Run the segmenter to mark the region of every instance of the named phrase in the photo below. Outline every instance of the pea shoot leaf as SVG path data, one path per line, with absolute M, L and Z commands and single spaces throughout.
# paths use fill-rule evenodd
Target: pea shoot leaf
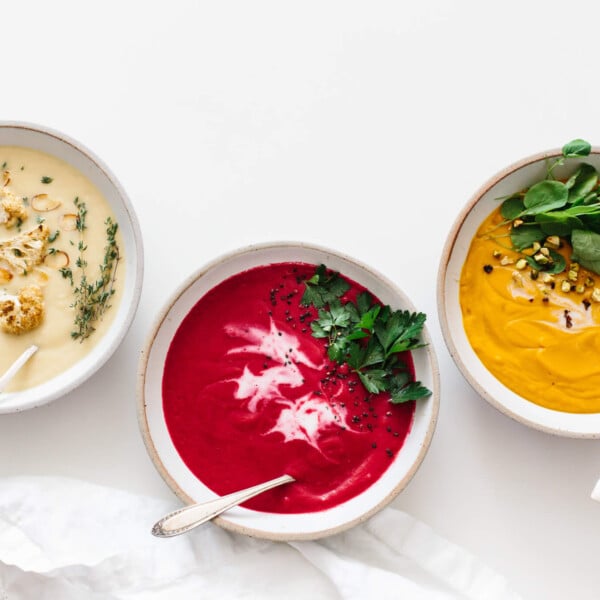
M 535 215 L 539 213 L 561 208 L 566 205 L 569 197 L 569 191 L 563 182 L 551 180 L 544 180 L 533 185 L 526 191 L 523 202 L 525 207 L 523 215 Z
M 600 274 L 600 234 L 592 231 L 580 230 L 574 230 L 571 237 L 573 249 L 572 259 L 578 262 L 584 267 Z
M 593 166 L 584 163 L 580 167 L 576 175 L 572 185 L 569 190 L 568 203 L 572 204 L 586 197 L 596 186 L 598 182 L 598 174 L 596 170 Z
M 524 223 L 518 227 L 512 227 L 510 234 L 511 241 L 514 249 L 518 251 L 531 247 L 533 243 L 542 241 L 546 236 L 540 226 L 533 224 Z
M 535 270 L 540 270 L 552 274 L 560 273 L 565 270 L 566 264 L 565 258 L 559 253 L 554 250 L 550 249 L 549 254 L 551 261 L 545 264 L 538 263 L 533 256 L 525 256 L 525 259 L 530 266 Z
M 592 151 L 591 143 L 581 139 L 574 139 L 563 146 L 561 155 L 548 162 L 546 170 L 546 178 L 533 184 L 527 189 L 499 199 L 503 201 L 499 211 L 505 220 L 514 221 L 509 233 L 513 250 L 523 253 L 523 257 L 532 268 L 550 273 L 561 273 L 566 267 L 567 262 L 564 256 L 553 249 L 555 241 L 546 240 L 550 236 L 557 236 L 572 247 L 571 260 L 579 262 L 583 267 L 600 274 L 600 173 L 592 164 L 580 162 L 573 173 L 563 182 L 555 177 L 554 170 L 566 164 L 569 159 L 587 157 Z M 534 253 L 526 251 L 537 243 L 548 248 L 551 261 L 536 261 Z
M 566 210 L 538 214 L 535 218 L 543 233 L 548 236 L 553 235 L 557 235 L 563 237 L 569 236 L 574 229 L 580 229 L 584 226 L 578 217 L 568 214 Z
M 519 196 L 511 197 L 507 199 L 502 203 L 500 211 L 502 216 L 504 219 L 513 220 L 522 214 L 525 208 L 523 198 Z
M 567 158 L 588 156 L 591 151 L 591 147 L 590 143 L 584 140 L 580 139 L 574 139 L 563 146 L 562 151 L 563 156 Z

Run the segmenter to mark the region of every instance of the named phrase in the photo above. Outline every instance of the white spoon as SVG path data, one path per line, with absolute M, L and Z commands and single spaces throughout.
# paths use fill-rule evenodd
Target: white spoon
M 283 484 L 295 481 L 289 474 L 277 478 L 255 486 L 206 502 L 190 505 L 170 513 L 157 522 L 152 529 L 152 534 L 158 537 L 172 537 L 186 532 L 214 518 L 223 512 L 263 492 Z
M 600 480 L 598 480 L 591 494 L 591 498 L 595 500 L 600 501 Z
M 2 393 L 8 384 L 17 373 L 33 355 L 38 350 L 38 346 L 32 345 L 22 353 L 2 376 L 0 376 L 0 393 Z

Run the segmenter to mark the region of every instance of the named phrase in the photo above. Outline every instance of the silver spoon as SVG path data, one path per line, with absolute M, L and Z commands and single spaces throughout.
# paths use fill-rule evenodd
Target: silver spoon
M 152 534 L 158 537 L 172 537 L 186 532 L 214 518 L 229 509 L 261 493 L 283 484 L 295 481 L 290 475 L 284 475 L 277 478 L 225 496 L 206 502 L 190 505 L 170 513 L 158 521 L 152 528 Z
M 0 378 L 0 393 L 2 393 L 11 380 L 38 349 L 38 346 L 33 345 L 28 348 L 18 357 L 4 374 Z

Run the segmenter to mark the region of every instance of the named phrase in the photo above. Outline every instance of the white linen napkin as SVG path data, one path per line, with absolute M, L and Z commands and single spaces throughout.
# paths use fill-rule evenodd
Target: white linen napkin
M 510 590 L 507 582 L 466 551 L 436 535 L 430 528 L 397 509 L 388 507 L 362 525 L 344 533 L 319 541 L 286 544 L 257 540 L 227 532 L 211 523 L 178 538 L 156 539 L 149 532 L 155 520 L 177 507 L 177 503 L 154 499 L 77 480 L 51 477 L 19 477 L 0 480 L 0 600 L 197 600 L 218 599 L 355 600 L 369 598 L 423 600 L 519 600 L 519 596 Z

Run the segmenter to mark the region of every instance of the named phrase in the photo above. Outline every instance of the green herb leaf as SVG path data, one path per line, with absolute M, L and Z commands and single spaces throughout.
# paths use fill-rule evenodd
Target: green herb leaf
M 357 308 L 360 314 L 362 315 L 368 311 L 369 311 L 373 303 L 373 298 L 369 292 L 361 292 L 357 297 L 356 302 Z
M 375 323 L 381 309 L 380 305 L 375 305 L 367 311 L 363 313 L 360 319 L 355 327 L 358 329 L 365 329 L 369 332 L 372 332 Z
M 48 176 L 43 176 L 41 179 L 41 183 L 45 184 L 49 184 L 53 182 L 53 178 L 52 178 Z
M 350 315 L 350 311 L 346 309 L 345 305 L 342 305 L 340 301 L 336 299 L 336 300 L 330 302 L 329 314 L 331 315 L 333 327 L 342 328 L 348 327 L 351 321 Z
M 316 270 L 315 275 L 305 282 L 305 291 L 301 301 L 301 305 L 306 306 L 312 305 L 318 308 L 322 308 L 331 301 L 342 296 L 349 288 L 348 283 L 335 272 L 328 272 L 325 265 L 319 265 Z
M 388 390 L 385 378 L 387 373 L 384 369 L 372 369 L 368 371 L 358 371 L 358 375 L 362 383 L 369 393 L 375 394 Z
M 310 323 L 313 337 L 318 338 L 328 338 L 329 336 L 328 332 L 324 329 L 318 320 L 315 320 Z
M 582 230 L 573 230 L 571 237 L 572 246 L 573 248 L 572 259 L 580 264 L 584 267 L 596 273 L 600 274 L 600 234 L 592 231 Z
M 361 367 L 362 368 L 368 367 L 379 364 L 384 363 L 385 359 L 385 354 L 383 349 L 381 345 L 378 341 L 376 337 L 371 337 L 367 346 L 366 350 Z
M 347 352 L 346 361 L 349 367 L 357 371 L 363 368 L 367 351 L 365 347 L 360 344 L 355 342 L 351 342 L 347 347 Z
M 569 192 L 568 203 L 572 204 L 584 199 L 596 186 L 598 182 L 598 174 L 595 168 L 588 164 L 582 164 L 578 171 L 572 186 L 570 187 Z
M 422 331 L 426 317 L 424 313 L 413 313 L 398 310 L 394 312 L 384 326 L 376 323 L 374 329 L 376 335 L 383 348 L 386 355 L 394 353 L 402 352 L 417 346 L 419 344 L 418 337 Z
M 520 251 L 526 248 L 530 248 L 534 242 L 541 242 L 546 236 L 546 235 L 539 225 L 529 224 L 526 223 L 516 228 L 514 227 L 511 229 L 510 236 L 512 244 L 515 250 Z
M 539 225 L 544 234 L 548 236 L 553 235 L 557 235 L 563 237 L 570 235 L 573 229 L 581 229 L 583 225 L 580 219 L 575 216 L 568 214 L 566 210 L 564 211 L 559 211 L 546 213 L 542 213 L 536 216 L 535 220 Z
M 565 206 L 569 197 L 569 191 L 561 181 L 545 180 L 532 185 L 525 194 L 524 201 L 525 211 L 523 211 L 523 215 L 534 215 L 556 209 Z
M 391 402 L 395 404 L 402 403 L 413 400 L 416 400 L 431 396 L 431 391 L 425 387 L 420 382 L 416 382 L 411 382 L 399 390 L 395 390 L 391 392 Z
M 347 344 L 345 339 L 337 339 L 329 345 L 327 352 L 330 359 L 336 362 L 340 363 L 344 362 L 347 352 Z
M 584 204 L 570 207 L 562 211 L 557 211 L 551 214 L 564 214 L 568 216 L 580 216 L 596 214 L 600 214 L 600 203 L 593 204 Z
M 584 140 L 580 139 L 574 139 L 563 146 L 562 151 L 563 156 L 567 158 L 580 157 L 588 156 L 591 151 L 591 147 L 590 143 Z
M 318 308 L 322 307 L 326 305 L 326 301 L 322 298 L 322 292 L 319 288 L 309 284 L 308 280 L 301 301 L 302 306 L 308 306 L 312 305 Z
M 585 226 L 582 229 L 588 230 L 600 233 L 600 214 L 593 214 L 591 215 L 582 215 L 581 219 Z
M 349 288 L 349 284 L 336 273 L 332 273 L 320 264 L 313 277 L 305 281 L 306 287 L 301 304 L 308 302 L 317 309 L 317 318 L 310 323 L 313 337 L 327 340 L 327 354 L 330 359 L 339 363 L 346 363 L 357 375 L 369 393 L 379 393 L 390 390 L 393 385 L 395 395 L 406 402 L 411 395 L 417 397 L 416 392 L 400 391 L 412 381 L 406 366 L 400 357 L 402 352 L 423 346 L 419 339 L 426 319 L 425 314 L 399 310 L 393 312 L 389 306 L 374 303 L 371 295 L 367 293 L 357 294 L 356 303 L 339 299 Z M 425 397 L 426 393 L 420 392 L 420 397 Z
M 513 197 L 509 198 L 502 203 L 500 211 L 503 218 L 509 220 L 513 220 L 522 214 L 525 208 L 523 198 L 519 196 L 520 197 Z
M 565 270 L 566 264 L 565 258 L 559 253 L 552 249 L 549 249 L 549 255 L 552 261 L 545 264 L 541 264 L 536 261 L 534 257 L 530 256 L 525 256 L 525 260 L 533 269 L 553 274 L 559 273 Z

